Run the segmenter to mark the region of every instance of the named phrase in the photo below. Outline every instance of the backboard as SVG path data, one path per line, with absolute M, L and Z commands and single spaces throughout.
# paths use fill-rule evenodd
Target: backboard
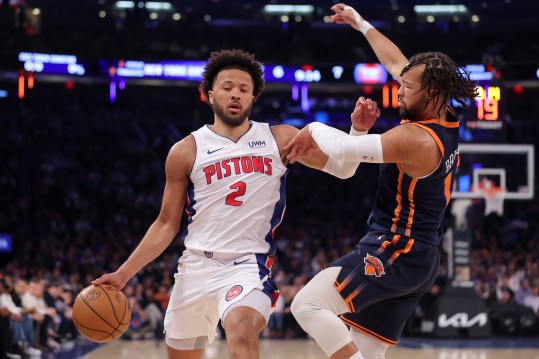
M 487 182 L 499 188 L 505 189 L 504 194 L 505 200 L 528 200 L 534 197 L 534 180 L 535 173 L 534 146 L 521 144 L 459 144 L 459 166 L 456 173 L 452 198 L 459 199 L 478 199 L 485 198 L 485 192 L 482 184 Z

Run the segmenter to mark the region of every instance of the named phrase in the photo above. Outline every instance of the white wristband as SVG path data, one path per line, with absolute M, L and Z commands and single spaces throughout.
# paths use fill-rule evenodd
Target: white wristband
M 367 131 L 359 131 L 355 130 L 353 126 L 351 126 L 351 130 L 350 130 L 349 134 L 353 136 L 359 136 L 366 135 L 368 133 L 368 129 Z
M 350 6 L 345 6 L 342 11 L 348 10 L 352 10 L 356 23 L 357 26 L 360 32 L 361 32 L 365 35 L 367 31 L 374 27 L 370 24 L 370 23 L 363 19 L 355 9 Z

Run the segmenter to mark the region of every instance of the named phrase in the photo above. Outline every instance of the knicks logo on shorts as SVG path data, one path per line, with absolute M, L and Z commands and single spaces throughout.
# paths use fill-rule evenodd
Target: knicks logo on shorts
M 385 274 L 384 267 L 381 261 L 376 257 L 375 257 L 368 254 L 367 255 L 364 259 L 365 267 L 365 275 L 380 277 Z
M 243 290 L 243 287 L 239 285 L 236 285 L 229 289 L 226 295 L 226 301 L 228 301 L 232 300 L 238 296 Z

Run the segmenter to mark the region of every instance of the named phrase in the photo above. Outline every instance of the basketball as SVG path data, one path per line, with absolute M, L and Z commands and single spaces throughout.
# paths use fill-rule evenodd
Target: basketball
M 73 308 L 73 321 L 79 333 L 86 338 L 91 341 L 99 343 L 104 343 L 112 341 L 122 335 L 128 327 L 131 319 L 131 309 L 127 298 L 124 293 L 113 286 L 109 285 L 90 285 L 81 291 L 76 297 Z

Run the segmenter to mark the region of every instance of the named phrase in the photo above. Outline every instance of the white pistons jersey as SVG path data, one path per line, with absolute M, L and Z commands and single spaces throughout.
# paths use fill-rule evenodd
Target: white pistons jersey
M 236 142 L 215 133 L 206 125 L 192 133 L 196 143 L 196 158 L 191 172 L 187 203 L 188 225 L 183 235 L 185 245 L 187 249 L 211 252 L 218 254 L 236 254 L 240 255 L 249 253 L 272 254 L 276 251 L 273 242 L 273 232 L 280 223 L 285 211 L 285 181 L 287 170 L 280 157 L 278 146 L 268 124 L 251 121 L 251 128 Z

